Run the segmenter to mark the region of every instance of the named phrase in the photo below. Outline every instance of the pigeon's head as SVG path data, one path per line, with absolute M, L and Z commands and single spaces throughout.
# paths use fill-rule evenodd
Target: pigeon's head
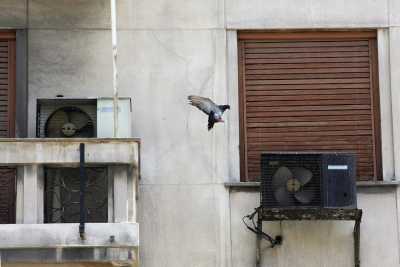
M 230 109 L 230 105 L 220 105 L 219 107 L 222 112 L 223 112 L 227 109 Z

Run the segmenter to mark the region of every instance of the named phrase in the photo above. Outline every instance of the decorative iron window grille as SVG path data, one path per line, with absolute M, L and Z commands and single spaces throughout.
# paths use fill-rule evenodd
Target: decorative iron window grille
M 79 168 L 47 168 L 45 172 L 45 223 L 75 223 L 79 222 L 80 209 L 79 204 L 80 185 Z M 87 176 L 87 181 L 85 193 L 85 201 L 87 213 L 86 222 L 108 222 L 108 180 L 107 169 L 99 167 L 86 168 Z

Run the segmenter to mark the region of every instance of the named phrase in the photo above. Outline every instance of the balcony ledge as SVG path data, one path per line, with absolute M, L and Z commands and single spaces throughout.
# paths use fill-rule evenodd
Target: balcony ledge
M 139 238 L 139 227 L 137 223 L 86 223 L 85 240 L 81 240 L 79 234 L 79 223 L 66 223 L 64 224 L 12 224 L 0 225 L 0 231 L 1 235 L 0 244 L 0 260 L 3 262 L 13 263 L 20 262 L 52 263 L 79 262 L 114 262 L 123 263 L 123 266 L 132 266 L 132 264 L 138 262 Z
M 85 143 L 85 152 L 86 164 L 90 165 L 100 164 L 104 165 L 125 164 L 138 166 L 140 140 L 132 138 L 108 138 L 104 139 L 88 138 L 22 138 L 20 139 L 0 139 L 0 145 L 2 153 L 0 153 L 0 166 L 6 166 L 8 167 L 22 165 L 33 165 L 37 164 L 50 165 L 78 166 L 79 162 L 79 143 Z
M 79 223 L 64 223 L 62 224 L 8 224 L 0 225 L 1 240 L 0 241 L 0 250 L 33 249 L 71 248 L 134 248 L 139 246 L 139 225 L 136 223 L 87 223 L 85 227 L 85 240 L 82 240 L 79 235 Z

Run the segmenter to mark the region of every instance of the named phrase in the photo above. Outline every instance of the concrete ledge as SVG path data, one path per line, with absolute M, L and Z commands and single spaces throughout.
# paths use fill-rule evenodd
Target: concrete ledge
M 95 138 L 75 139 L 68 138 L 58 139 L 45 138 L 47 139 L 0 139 L 0 166 L 7 166 L 30 165 L 41 164 L 52 165 L 77 166 L 79 163 L 79 143 L 85 143 L 85 159 L 87 164 L 104 164 L 108 165 L 119 164 L 127 164 L 139 166 L 139 147 L 140 143 L 139 139 L 99 139 Z
M 54 263 L 56 264 L 61 263 L 76 263 L 80 262 L 107 263 L 113 262 L 116 266 L 138 266 L 138 248 L 68 248 L 66 249 L 29 249 L 7 250 L 1 251 L 1 261 L 4 263 L 23 263 L 28 264 L 37 263 L 47 263 L 45 264 Z M 34 266 L 40 266 L 39 264 Z
M 400 181 L 392 180 L 394 181 L 363 181 L 357 182 L 357 187 L 396 187 L 400 185 Z
M 136 223 L 87 223 L 85 226 L 85 240 L 81 240 L 79 234 L 79 223 L 66 223 L 64 224 L 8 224 L 0 225 L 0 250 L 32 249 L 87 248 L 137 248 L 139 245 L 139 225 Z

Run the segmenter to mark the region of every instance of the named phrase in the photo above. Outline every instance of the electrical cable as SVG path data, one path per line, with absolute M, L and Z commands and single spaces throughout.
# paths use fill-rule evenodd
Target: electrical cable
M 269 235 L 261 230 L 257 225 L 255 221 L 255 215 L 258 214 L 259 210 L 261 207 L 261 206 L 257 208 L 256 207 L 255 211 L 250 214 L 246 215 L 242 218 L 242 221 L 247 228 L 249 230 L 257 235 L 259 235 L 264 239 L 271 243 L 271 248 L 275 247 L 277 245 L 281 244 L 281 238 L 273 238 Z M 252 226 L 247 223 L 246 220 L 246 219 L 252 222 Z

